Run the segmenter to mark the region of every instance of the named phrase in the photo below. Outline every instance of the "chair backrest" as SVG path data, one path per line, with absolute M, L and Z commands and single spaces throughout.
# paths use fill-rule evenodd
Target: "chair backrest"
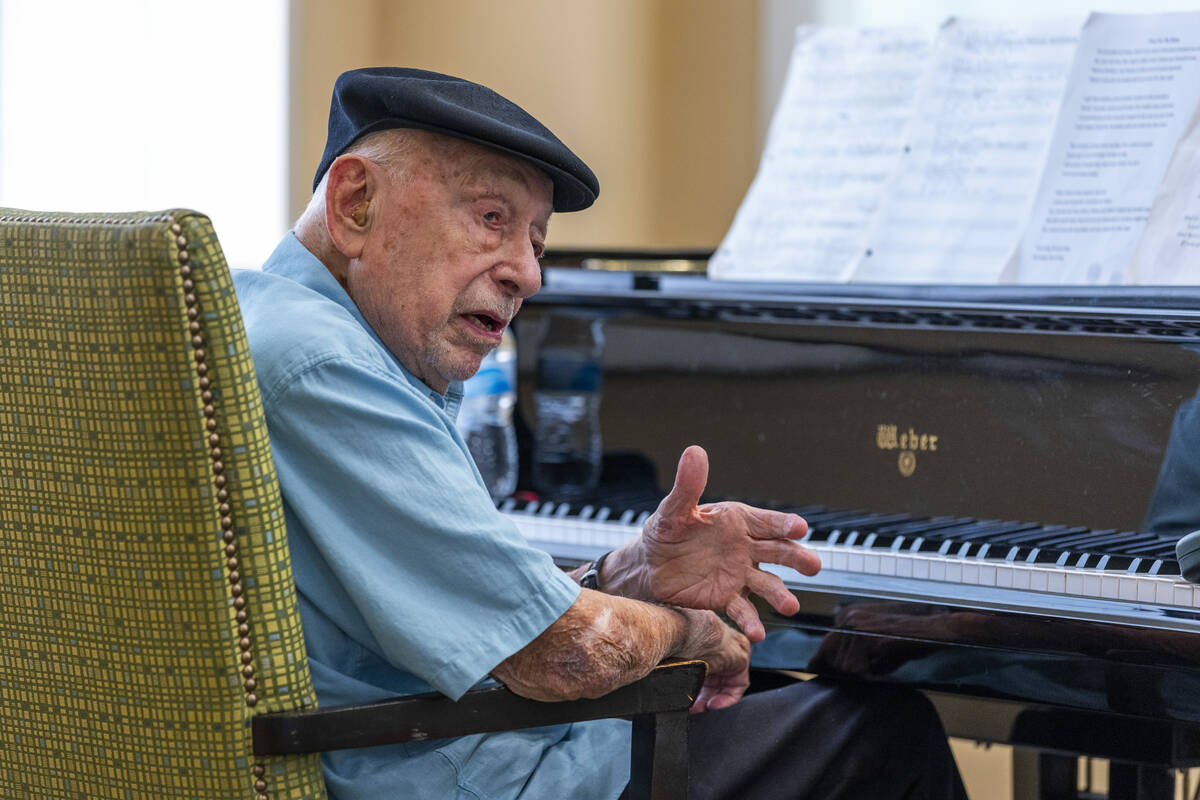
M 256 713 L 316 706 L 299 623 L 280 500 L 256 380 L 228 270 L 208 218 L 190 211 L 79 216 L 0 209 L 0 797 L 324 798 L 318 756 L 253 757 L 248 720 Z

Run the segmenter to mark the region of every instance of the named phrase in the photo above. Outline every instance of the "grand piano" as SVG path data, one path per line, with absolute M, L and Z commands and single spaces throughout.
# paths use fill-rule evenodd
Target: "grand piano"
M 565 255 L 517 318 L 522 483 L 501 509 L 565 567 L 585 562 L 634 535 L 670 485 L 679 454 L 690 443 L 706 447 L 712 468 L 705 498 L 738 500 L 799 513 L 811 524 L 808 542 L 825 564 L 816 578 L 778 570 L 800 600 L 801 612 L 786 618 L 761 605 L 769 636 L 755 651 L 755 667 L 912 685 L 932 697 L 953 736 L 1015 745 L 1014 783 L 1017 800 L 1076 797 L 1076 755 L 1110 759 L 1109 798 L 1174 798 L 1174 769 L 1200 765 L 1200 588 L 1181 577 L 1174 543 L 1200 525 L 1200 289 L 1147 287 L 961 287 L 734 283 L 664 270 L 661 263 L 626 260 L 621 270 L 581 269 Z M 529 425 L 538 342 L 553 317 L 563 316 L 601 319 L 604 336 L 601 424 L 605 456 L 602 480 L 592 496 L 563 499 L 529 484 Z

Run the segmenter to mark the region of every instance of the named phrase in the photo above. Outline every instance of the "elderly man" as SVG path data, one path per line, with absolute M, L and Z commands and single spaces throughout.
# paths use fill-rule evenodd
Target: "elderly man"
M 434 688 L 454 698 L 490 675 L 522 695 L 546 701 L 600 695 L 642 676 L 667 656 L 704 659 L 710 671 L 692 718 L 692 774 L 697 797 L 936 798 L 964 796 L 939 724 L 915 695 L 808 683 L 745 698 L 750 643 L 764 632 L 747 594 L 756 592 L 785 614 L 796 610 L 796 599 L 759 562 L 783 563 L 810 575 L 820 567 L 815 556 L 794 541 L 807 531 L 801 518 L 731 503 L 696 507 L 708 470 L 699 447 L 684 452 L 673 489 L 639 536 L 589 569 L 565 575 L 495 510 L 454 424 L 462 382 L 474 373 L 526 299 L 540 288 L 539 263 L 552 213 L 590 206 L 599 188 L 590 170 L 533 117 L 484 87 L 431 72 L 383 68 L 346 72 L 335 85 L 326 150 L 315 177 L 313 201 L 262 269 L 236 275 L 281 485 L 310 664 L 321 703 L 353 703 Z M 627 781 L 629 725 L 619 719 L 325 755 L 327 785 L 336 798 L 617 798 Z M 727 614 L 741 633 L 712 612 Z

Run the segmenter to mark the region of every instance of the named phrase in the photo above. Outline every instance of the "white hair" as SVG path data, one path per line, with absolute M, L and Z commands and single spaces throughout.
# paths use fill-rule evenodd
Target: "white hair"
M 408 155 L 417 147 L 421 132 L 408 129 L 388 129 L 369 133 L 350 145 L 342 154 L 356 154 L 383 166 L 398 177 L 403 174 Z M 306 207 L 298 219 L 296 224 L 312 215 L 316 219 L 324 219 L 326 185 L 329 173 L 328 168 L 314 191 Z

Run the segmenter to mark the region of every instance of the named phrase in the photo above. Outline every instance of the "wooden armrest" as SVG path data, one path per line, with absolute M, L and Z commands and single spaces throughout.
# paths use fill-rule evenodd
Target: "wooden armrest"
M 684 661 L 661 664 L 645 677 L 599 698 L 557 702 L 541 702 L 518 696 L 503 686 L 470 691 L 456 702 L 438 693 L 408 696 L 365 704 L 257 715 L 252 721 L 253 750 L 259 756 L 306 753 L 462 736 L 470 734 L 527 728 L 604 718 L 634 716 L 688 710 L 697 696 L 707 669 L 702 661 Z

